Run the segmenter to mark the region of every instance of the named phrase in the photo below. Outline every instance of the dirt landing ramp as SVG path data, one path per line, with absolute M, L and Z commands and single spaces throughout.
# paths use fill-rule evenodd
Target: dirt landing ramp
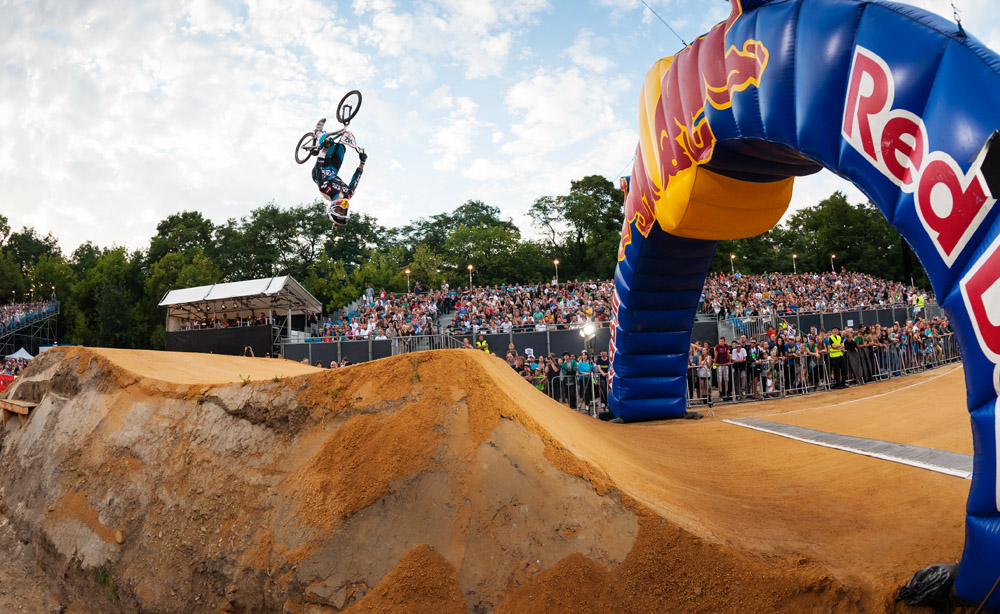
M 964 481 L 816 449 L 718 423 L 621 426 L 599 423 L 546 400 L 499 361 L 474 351 L 425 352 L 329 372 L 272 360 L 145 352 L 63 349 L 43 353 L 7 395 L 39 404 L 25 427 L 11 423 L 3 435 L 0 482 L 4 523 L 8 523 L 44 575 L 44 584 L 94 611 L 151 612 L 798 612 L 893 612 L 893 588 L 922 564 L 955 559 L 960 551 Z

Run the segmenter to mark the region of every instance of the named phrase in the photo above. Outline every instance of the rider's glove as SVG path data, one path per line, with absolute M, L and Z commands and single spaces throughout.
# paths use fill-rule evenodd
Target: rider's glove
M 364 149 L 359 149 L 358 152 L 360 161 L 362 164 L 366 162 L 368 156 L 367 155 Z

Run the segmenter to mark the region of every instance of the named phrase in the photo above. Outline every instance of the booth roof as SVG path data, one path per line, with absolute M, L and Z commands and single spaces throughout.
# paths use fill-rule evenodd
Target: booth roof
M 158 306 L 165 307 L 196 303 L 208 303 L 233 299 L 267 299 L 284 298 L 291 302 L 293 308 L 319 312 L 322 307 L 319 301 L 291 276 L 276 277 L 242 281 L 172 290 L 165 294 Z M 284 304 L 275 303 L 275 307 L 284 307 Z M 258 309 L 262 305 L 255 305 Z

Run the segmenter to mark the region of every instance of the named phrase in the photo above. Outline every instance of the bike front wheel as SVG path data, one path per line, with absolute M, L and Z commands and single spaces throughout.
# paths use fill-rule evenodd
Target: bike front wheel
M 311 132 L 306 132 L 300 139 L 296 147 L 295 154 L 295 161 L 299 164 L 305 164 L 315 152 L 316 140 L 315 134 Z
M 337 120 L 346 127 L 356 115 L 360 109 L 362 101 L 362 94 L 357 90 L 350 90 L 340 101 L 337 108 Z

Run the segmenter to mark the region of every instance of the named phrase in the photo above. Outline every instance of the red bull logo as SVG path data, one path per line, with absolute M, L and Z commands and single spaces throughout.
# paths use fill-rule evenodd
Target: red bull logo
M 1000 236 L 998 236 L 975 263 L 959 283 L 964 303 L 968 311 L 980 348 L 988 359 L 996 365 L 991 381 L 1000 395 Z
M 923 119 L 910 111 L 892 108 L 895 90 L 895 82 L 890 68 L 882 58 L 864 47 L 856 46 L 853 58 L 842 125 L 842 137 L 885 176 L 905 192 L 914 194 L 916 212 L 920 221 L 944 262 L 951 268 L 994 204 L 980 170 L 981 161 L 975 162 L 967 173 L 963 173 L 957 162 L 949 154 L 939 151 L 928 151 L 929 135 Z
M 618 258 L 623 260 L 625 246 L 631 243 L 631 224 L 635 224 L 639 232 L 647 236 L 656 217 L 656 203 L 668 193 L 671 180 L 681 174 L 711 160 L 716 140 L 705 111 L 707 105 L 720 110 L 731 107 L 734 93 L 758 86 L 767 66 L 769 53 L 765 45 L 758 40 L 748 40 L 739 45 L 726 46 L 725 36 L 739 14 L 734 11 L 734 16 L 674 56 L 659 86 L 661 93 L 654 109 L 650 109 L 650 139 L 655 145 L 654 155 L 657 160 L 644 160 L 644 150 L 641 146 L 637 154 L 630 192 L 626 199 L 625 218 Z M 648 99 L 650 94 L 644 91 L 643 98 Z M 654 178 L 646 170 L 654 170 Z

